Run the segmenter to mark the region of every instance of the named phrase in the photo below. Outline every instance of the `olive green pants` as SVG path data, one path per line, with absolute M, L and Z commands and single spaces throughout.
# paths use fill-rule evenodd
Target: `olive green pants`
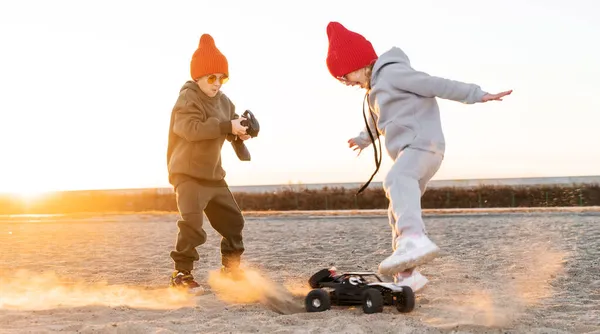
M 199 256 L 196 247 L 206 243 L 207 235 L 203 228 L 204 212 L 212 226 L 222 237 L 220 246 L 223 267 L 237 267 L 244 249 L 242 232 L 245 221 L 240 209 L 228 187 L 212 187 L 204 186 L 193 180 L 188 180 L 177 185 L 175 190 L 178 209 L 181 217 L 177 222 L 179 231 L 177 237 L 175 248 L 170 254 L 175 263 L 175 270 L 181 270 L 192 271 L 194 266 L 192 262 L 199 261 Z

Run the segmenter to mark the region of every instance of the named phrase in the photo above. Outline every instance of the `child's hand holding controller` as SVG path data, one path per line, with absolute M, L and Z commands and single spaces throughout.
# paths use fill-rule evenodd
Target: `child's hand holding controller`
M 240 124 L 243 121 L 247 119 L 242 116 L 242 117 L 240 117 L 231 121 L 232 125 L 232 134 L 240 136 L 246 134 L 246 131 L 247 127 Z

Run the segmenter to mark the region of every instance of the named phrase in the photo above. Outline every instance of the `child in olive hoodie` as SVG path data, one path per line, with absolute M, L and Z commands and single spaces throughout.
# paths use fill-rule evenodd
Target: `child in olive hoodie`
M 246 127 L 239 124 L 244 118 L 236 114 L 234 105 L 226 95 L 220 91 L 221 85 L 227 81 L 229 76 L 227 59 L 217 48 L 211 35 L 205 34 L 200 37 L 199 45 L 192 57 L 190 67 L 191 80 L 186 82 L 181 89 L 171 115 L 167 154 L 167 162 L 170 182 L 175 190 L 178 209 L 181 217 L 177 222 L 179 230 L 174 250 L 170 254 L 175 264 L 175 270 L 171 276 L 171 285 L 193 288 L 199 286 L 192 276 L 193 262 L 198 261 L 199 257 L 196 247 L 205 243 L 207 237 L 203 227 L 203 213 L 205 213 L 212 226 L 221 236 L 222 272 L 235 274 L 239 273 L 240 258 L 244 250 L 242 232 L 244 225 L 244 218 L 224 178 L 226 174 L 221 165 L 221 149 L 225 141 L 246 140 L 250 138 L 246 133 Z
M 357 85 L 367 90 L 366 98 L 370 115 L 365 118 L 366 128 L 361 134 L 348 141 L 350 147 L 360 151 L 384 135 L 387 153 L 395 161 L 384 181 L 384 187 L 389 203 L 388 215 L 393 237 L 392 241 L 393 253 L 379 264 L 379 272 L 394 275 L 398 284 L 411 286 L 415 291 L 420 290 L 428 280 L 415 270 L 416 266 L 427 263 L 438 255 L 440 248 L 428 238 L 422 217 L 420 200 L 429 182 L 441 165 L 445 151 L 445 144 L 436 97 L 470 104 L 501 99 L 513 91 L 503 92 L 495 95 L 489 94 L 476 85 L 435 77 L 413 69 L 407 56 L 400 48 L 394 47 L 378 57 L 370 42 L 361 35 L 347 29 L 338 22 L 330 22 L 327 27 L 329 44 L 326 62 L 331 75 L 347 85 Z

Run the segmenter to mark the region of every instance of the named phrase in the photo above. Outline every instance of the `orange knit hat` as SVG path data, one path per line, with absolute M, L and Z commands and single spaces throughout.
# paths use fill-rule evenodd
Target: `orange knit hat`
M 228 76 L 228 62 L 225 56 L 220 52 L 216 46 L 213 38 L 208 34 L 203 34 L 200 39 L 199 45 L 192 57 L 190 65 L 190 72 L 192 80 L 196 80 L 205 75 L 216 73 L 222 73 Z

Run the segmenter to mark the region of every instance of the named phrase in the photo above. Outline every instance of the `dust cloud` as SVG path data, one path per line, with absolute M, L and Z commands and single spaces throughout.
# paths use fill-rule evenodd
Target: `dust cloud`
M 157 309 L 172 309 L 196 305 L 192 295 L 184 291 L 167 288 L 150 290 L 139 287 L 134 287 L 119 285 L 110 285 L 101 282 L 92 284 L 84 282 L 67 283 L 61 280 L 58 276 L 51 272 L 39 274 L 26 271 L 18 271 L 12 275 L 0 277 L 0 309 L 39 310 L 44 310 L 62 307 L 76 307 L 97 305 L 102 306 L 128 306 L 134 308 Z
M 453 282 L 442 279 L 442 283 L 427 293 L 431 298 L 435 298 L 438 310 L 435 317 L 431 317 L 425 321 L 438 328 L 450 328 L 460 326 L 474 326 L 493 327 L 497 328 L 510 326 L 520 319 L 528 307 L 534 306 L 553 295 L 552 281 L 563 269 L 567 253 L 554 250 L 544 243 L 537 244 L 533 243 L 522 248 L 521 252 L 515 252 L 514 246 L 494 250 L 497 254 L 496 259 L 505 259 L 507 266 L 499 265 L 497 269 L 492 272 L 488 272 L 489 278 L 483 281 L 470 278 L 464 282 Z M 442 272 L 443 276 L 461 277 L 467 271 L 465 267 L 449 260 L 443 266 Z M 473 269 L 474 274 L 484 272 L 480 269 Z M 439 298 L 433 297 L 439 293 Z
M 290 314 L 304 312 L 302 301 L 302 297 L 306 291 L 304 287 L 279 285 L 260 274 L 256 269 L 248 268 L 244 268 L 245 274 L 243 279 L 235 280 L 221 274 L 219 270 L 209 272 L 208 283 L 215 294 L 222 301 L 233 304 L 248 303 L 260 303 L 279 313 L 286 314 Z

